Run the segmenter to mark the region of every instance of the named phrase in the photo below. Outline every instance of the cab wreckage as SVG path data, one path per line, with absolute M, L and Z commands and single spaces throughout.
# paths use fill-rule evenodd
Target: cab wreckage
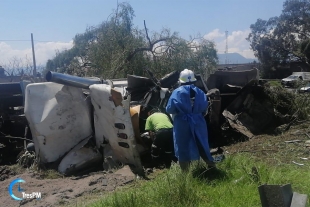
M 103 166 L 105 170 L 118 167 L 122 164 L 128 164 L 136 173 L 143 173 L 150 150 L 147 144 L 148 136 L 144 128 L 148 110 L 155 108 L 165 113 L 165 107 L 171 93 L 178 85 L 179 71 L 175 71 L 158 80 L 154 76 L 151 71 L 147 70 L 148 77 L 128 75 L 126 79 L 102 80 L 98 78 L 83 78 L 49 71 L 46 75 L 46 82 L 32 83 L 23 81 L 19 83 L 0 83 L 0 164 L 13 164 L 24 150 L 34 151 L 36 160 L 39 164 L 55 168 L 61 173 L 67 175 L 80 173 Z M 257 69 L 243 71 L 217 71 L 205 81 L 200 75 L 196 75 L 197 82 L 194 84 L 208 94 L 209 104 L 208 112 L 205 118 L 209 128 L 209 141 L 212 148 L 223 146 L 229 142 L 231 132 L 250 138 L 263 131 L 264 126 L 277 127 L 283 123 L 279 121 L 273 122 L 277 118 L 263 91 L 263 87 L 259 81 Z

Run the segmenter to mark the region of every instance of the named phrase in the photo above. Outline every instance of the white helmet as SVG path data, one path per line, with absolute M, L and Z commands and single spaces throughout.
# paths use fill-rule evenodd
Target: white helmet
M 185 83 L 192 82 L 196 81 L 195 75 L 194 75 L 193 71 L 187 69 L 183 69 L 185 70 L 181 71 L 179 79 L 180 83 Z

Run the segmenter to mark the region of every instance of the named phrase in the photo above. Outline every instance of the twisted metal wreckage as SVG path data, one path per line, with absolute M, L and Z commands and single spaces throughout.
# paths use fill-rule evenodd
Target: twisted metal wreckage
M 144 128 L 148 110 L 155 108 L 165 113 L 165 107 L 171 93 L 178 85 L 179 72 L 175 71 L 158 80 L 153 75 L 150 71 L 146 70 L 150 78 L 128 75 L 126 79 L 104 80 L 97 78 L 84 78 L 52 72 L 48 72 L 46 76 L 47 82 L 35 83 L 23 81 L 19 83 L 0 83 L 0 151 L 1 157 L 0 164 L 8 164 L 13 163 L 21 152 L 34 147 L 37 163 L 57 167 L 59 172 L 67 175 L 76 173 L 94 167 L 102 166 L 106 169 L 114 167 L 120 163 L 128 164 L 137 172 L 143 172 L 144 158 L 150 152 L 144 141 L 146 134 Z M 263 86 L 259 85 L 257 68 L 246 71 L 217 71 L 205 82 L 201 76 L 197 75 L 196 86 L 200 88 L 208 95 L 210 104 L 205 120 L 208 122 L 210 146 L 216 147 L 223 146 L 229 138 L 224 132 L 223 124 L 240 133 L 250 138 L 262 131 L 265 126 L 281 124 L 280 122 L 273 122 L 276 117 L 272 115 L 272 109 L 263 95 Z

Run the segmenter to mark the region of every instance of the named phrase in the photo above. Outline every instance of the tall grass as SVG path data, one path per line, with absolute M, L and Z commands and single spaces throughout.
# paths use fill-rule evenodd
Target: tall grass
M 193 163 L 188 174 L 181 173 L 178 165 L 173 165 L 171 169 L 159 175 L 153 180 L 145 182 L 137 182 L 136 187 L 128 189 L 116 191 L 103 197 L 99 200 L 91 204 L 85 205 L 81 202 L 78 206 L 101 207 L 105 206 L 114 207 L 121 207 L 125 206 L 129 207 L 160 206 L 166 207 L 201 206 L 214 206 L 219 207 L 223 206 L 238 207 L 250 207 L 261 206 L 257 187 L 262 184 L 276 184 L 281 185 L 291 183 L 294 191 L 306 194 L 310 194 L 310 182 L 309 165 L 302 166 L 290 165 L 267 166 L 265 163 L 257 161 L 253 158 L 242 154 L 229 157 L 218 165 L 218 169 L 206 169 L 206 166 L 201 162 Z

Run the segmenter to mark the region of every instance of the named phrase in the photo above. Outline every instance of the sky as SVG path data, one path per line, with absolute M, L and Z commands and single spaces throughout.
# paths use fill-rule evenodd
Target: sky
M 73 44 L 73 39 L 76 34 L 84 33 L 88 27 L 96 26 L 107 20 L 109 16 L 116 8 L 117 2 L 124 2 L 121 0 L 0 0 L 0 23 L 1 27 L 0 40 L 0 65 L 10 67 L 15 62 L 32 63 L 32 58 L 31 33 L 33 34 L 35 55 L 37 65 L 45 66 L 47 60 L 55 57 L 56 52 L 71 48 Z M 145 19 L 148 31 L 159 32 L 164 28 L 170 28 L 171 31 L 178 32 L 181 37 L 189 40 L 191 36 L 195 36 L 200 35 L 207 39 L 215 42 L 218 53 L 225 53 L 226 43 L 225 31 L 228 31 L 227 46 L 228 44 L 228 53 L 236 52 L 247 58 L 255 58 L 253 52 L 250 48 L 249 42 L 245 40 L 250 31 L 250 25 L 255 23 L 258 18 L 268 20 L 270 17 L 279 16 L 282 12 L 284 0 L 129 0 L 127 2 L 131 5 L 135 13 L 133 24 L 139 28 L 144 29 L 143 22 Z

